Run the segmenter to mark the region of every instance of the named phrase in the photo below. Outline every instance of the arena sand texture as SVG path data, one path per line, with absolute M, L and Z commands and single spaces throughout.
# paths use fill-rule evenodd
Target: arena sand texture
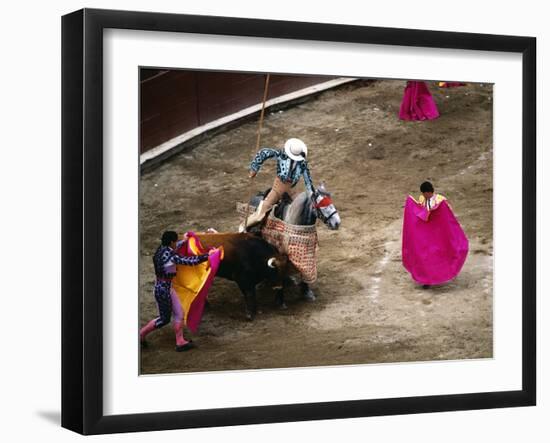
M 258 287 L 259 314 L 253 322 L 245 321 L 243 297 L 235 283 L 216 278 L 209 297 L 210 302 L 197 335 L 189 334 L 199 347 L 183 354 L 174 352 L 175 338 L 171 326 L 149 335 L 149 347 L 140 352 L 142 374 L 438 360 L 492 358 L 493 254 L 493 196 L 492 85 L 478 84 L 440 90 L 435 83 L 428 83 L 442 116 L 435 121 L 401 122 L 397 117 L 405 81 L 377 81 L 371 84 L 360 81 L 324 93 L 304 103 L 280 112 L 266 112 L 261 146 L 280 147 L 288 137 L 299 137 L 307 143 L 314 184 L 324 179 L 343 220 L 338 232 L 318 224 L 319 241 L 318 280 L 313 286 L 318 299 L 314 302 L 303 301 L 296 287 L 287 291 L 287 311 L 276 308 L 272 289 Z M 247 174 L 256 141 L 257 119 L 211 138 L 142 175 L 140 186 L 140 273 L 139 318 L 140 326 L 157 314 L 153 291 L 154 273 L 151 259 L 164 229 L 200 231 L 212 227 L 220 231 L 235 231 L 240 221 L 234 203 L 246 200 L 253 192 L 269 188 L 275 175 L 275 161 L 267 161 L 251 187 Z M 449 200 L 470 241 L 470 251 L 462 272 L 453 282 L 425 290 L 414 283 L 401 264 L 401 231 L 403 204 L 408 193 L 417 197 L 419 183 L 429 179 Z

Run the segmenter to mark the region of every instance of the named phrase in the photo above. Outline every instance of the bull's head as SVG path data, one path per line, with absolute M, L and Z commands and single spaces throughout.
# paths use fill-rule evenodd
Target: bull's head
M 288 266 L 289 261 L 287 255 L 278 253 L 275 253 L 273 256 L 267 259 L 267 266 L 278 273 L 280 272 L 284 272 Z
M 274 255 L 267 259 L 266 263 L 268 268 L 272 272 L 269 272 L 272 285 L 278 286 L 282 286 L 282 283 L 285 277 L 289 275 L 290 272 L 293 267 L 292 267 L 287 255 L 283 254 L 275 253 Z

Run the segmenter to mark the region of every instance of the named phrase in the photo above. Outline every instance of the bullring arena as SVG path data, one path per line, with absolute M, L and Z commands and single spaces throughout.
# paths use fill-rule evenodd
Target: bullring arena
M 493 192 L 492 85 L 472 84 L 456 88 L 440 89 L 434 81 L 428 84 L 442 116 L 433 121 L 401 121 L 397 115 L 406 82 L 394 80 L 370 82 L 356 81 L 328 90 L 285 109 L 267 109 L 263 125 L 261 146 L 280 148 L 288 137 L 298 137 L 308 144 L 308 160 L 315 185 L 324 180 L 343 221 L 339 229 L 331 232 L 319 221 L 318 279 L 312 287 L 317 297 L 315 302 L 304 301 L 296 287 L 286 291 L 286 311 L 275 306 L 273 289 L 263 285 L 258 288 L 258 314 L 253 322 L 245 321 L 243 295 L 234 282 L 216 278 L 209 294 L 209 303 L 197 334 L 186 333 L 198 346 L 185 354 L 174 352 L 174 333 L 169 326 L 148 336 L 149 346 L 141 351 L 141 374 L 148 374 L 461 359 L 491 358 L 493 346 Z M 258 116 L 211 135 L 154 168 L 142 171 L 140 186 L 140 268 L 139 325 L 158 315 L 152 291 L 155 279 L 152 258 L 163 230 L 198 231 L 214 228 L 220 231 L 236 231 L 241 219 L 235 203 L 246 201 L 254 192 L 271 187 L 275 173 L 275 162 L 267 161 L 251 186 L 247 168 L 255 151 Z M 417 198 L 419 183 L 429 179 L 449 201 L 470 242 L 469 253 L 461 273 L 451 283 L 426 289 L 414 283 L 401 262 L 401 234 L 404 200 L 409 193 Z

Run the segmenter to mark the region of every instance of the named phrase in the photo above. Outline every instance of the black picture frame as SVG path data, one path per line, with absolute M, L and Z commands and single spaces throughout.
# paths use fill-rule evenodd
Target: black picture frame
M 82 434 L 95 434 L 342 418 L 536 405 L 536 38 L 402 29 L 205 16 L 85 9 L 63 16 L 62 21 L 62 426 Z M 103 112 L 103 30 L 107 28 L 310 40 L 506 52 L 522 54 L 522 160 L 522 223 L 522 389 L 515 391 L 467 393 L 463 394 L 263 406 L 106 416 L 103 411 L 103 345 L 102 341 L 103 189 Z

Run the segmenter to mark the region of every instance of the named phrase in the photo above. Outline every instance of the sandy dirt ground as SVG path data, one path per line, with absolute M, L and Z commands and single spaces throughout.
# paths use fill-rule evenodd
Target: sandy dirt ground
M 313 302 L 304 301 L 296 287 L 287 291 L 287 311 L 276 308 L 272 288 L 258 287 L 258 315 L 252 323 L 245 320 L 243 298 L 235 283 L 216 278 L 209 297 L 210 303 L 197 334 L 186 333 L 199 347 L 183 354 L 174 351 L 175 341 L 171 326 L 154 332 L 148 337 L 149 347 L 140 353 L 142 374 L 289 367 L 484 358 L 492 357 L 493 255 L 493 215 L 492 85 L 471 84 L 465 87 L 440 90 L 435 82 L 429 84 L 442 116 L 435 121 L 405 122 L 396 118 L 404 87 L 404 81 L 379 81 L 369 84 L 359 82 L 325 92 L 312 100 L 281 112 L 266 113 L 261 146 L 280 147 L 289 136 L 303 139 L 309 147 L 309 157 L 314 183 L 324 180 L 342 217 L 342 227 L 334 232 L 319 224 L 318 281 L 312 286 L 318 298 Z M 235 231 L 240 221 L 234 203 L 270 187 L 275 174 L 275 162 L 268 161 L 251 185 L 246 175 L 256 141 L 257 121 L 252 121 L 212 138 L 141 176 L 140 208 L 140 326 L 157 315 L 152 289 L 154 280 L 152 257 L 164 229 L 200 231 L 212 226 L 220 231 Z M 401 231 L 403 204 L 408 193 L 418 197 L 418 185 L 427 179 L 449 200 L 470 241 L 470 252 L 460 276 L 446 285 L 424 289 L 415 284 L 401 264 Z

